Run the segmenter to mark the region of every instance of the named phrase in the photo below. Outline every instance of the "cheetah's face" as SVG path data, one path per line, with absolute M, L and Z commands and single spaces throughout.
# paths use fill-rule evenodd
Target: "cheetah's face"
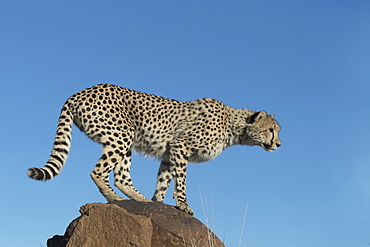
M 262 111 L 257 113 L 253 120 L 248 129 L 248 135 L 250 139 L 250 145 L 257 145 L 262 147 L 265 151 L 271 152 L 275 150 L 281 146 L 279 135 L 280 127 L 278 123 L 274 119 L 274 115 L 267 115 L 266 111 Z
M 266 151 L 271 152 L 275 150 L 279 147 L 281 146 L 280 140 L 278 134 L 280 130 L 280 126 L 278 125 L 276 121 L 274 121 L 274 123 L 269 126 L 268 130 L 264 130 L 264 135 L 263 133 L 264 140 L 262 143 L 261 147 L 265 149 Z

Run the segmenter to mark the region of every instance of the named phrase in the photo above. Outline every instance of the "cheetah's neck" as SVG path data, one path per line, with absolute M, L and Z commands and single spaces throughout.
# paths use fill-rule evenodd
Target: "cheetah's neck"
M 240 109 L 230 108 L 229 111 L 229 117 L 227 134 L 227 138 L 226 142 L 228 146 L 239 145 L 243 144 L 245 141 L 244 142 L 245 136 L 245 131 L 247 127 L 247 119 L 256 112 L 251 110 L 245 109 Z

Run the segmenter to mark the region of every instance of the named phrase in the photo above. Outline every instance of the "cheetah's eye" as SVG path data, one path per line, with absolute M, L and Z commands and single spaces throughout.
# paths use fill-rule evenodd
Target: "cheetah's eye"
M 274 131 L 274 129 L 273 128 L 269 128 L 269 130 L 272 134 Z

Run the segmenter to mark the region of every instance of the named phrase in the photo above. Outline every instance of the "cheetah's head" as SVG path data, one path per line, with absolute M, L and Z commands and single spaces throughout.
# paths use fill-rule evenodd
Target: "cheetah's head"
M 254 114 L 247 119 L 246 138 L 246 145 L 254 146 L 255 145 L 261 146 L 264 149 L 269 152 L 276 150 L 277 148 L 281 146 L 280 140 L 278 135 L 280 130 L 280 126 L 274 118 L 274 114 L 268 115 L 265 111 L 261 111 Z

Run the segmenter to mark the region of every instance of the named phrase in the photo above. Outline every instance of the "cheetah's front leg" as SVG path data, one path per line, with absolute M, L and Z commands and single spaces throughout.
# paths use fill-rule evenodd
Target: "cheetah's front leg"
M 177 207 L 181 210 L 192 215 L 194 214 L 193 210 L 188 206 L 186 194 L 186 175 L 187 161 L 188 157 L 185 154 L 184 150 L 180 149 L 178 150 L 174 150 L 171 154 L 170 160 L 173 165 L 174 163 L 174 173 L 175 180 L 174 178 L 175 183 L 174 190 L 174 199 L 175 197 Z M 178 146 L 181 148 L 181 145 Z

